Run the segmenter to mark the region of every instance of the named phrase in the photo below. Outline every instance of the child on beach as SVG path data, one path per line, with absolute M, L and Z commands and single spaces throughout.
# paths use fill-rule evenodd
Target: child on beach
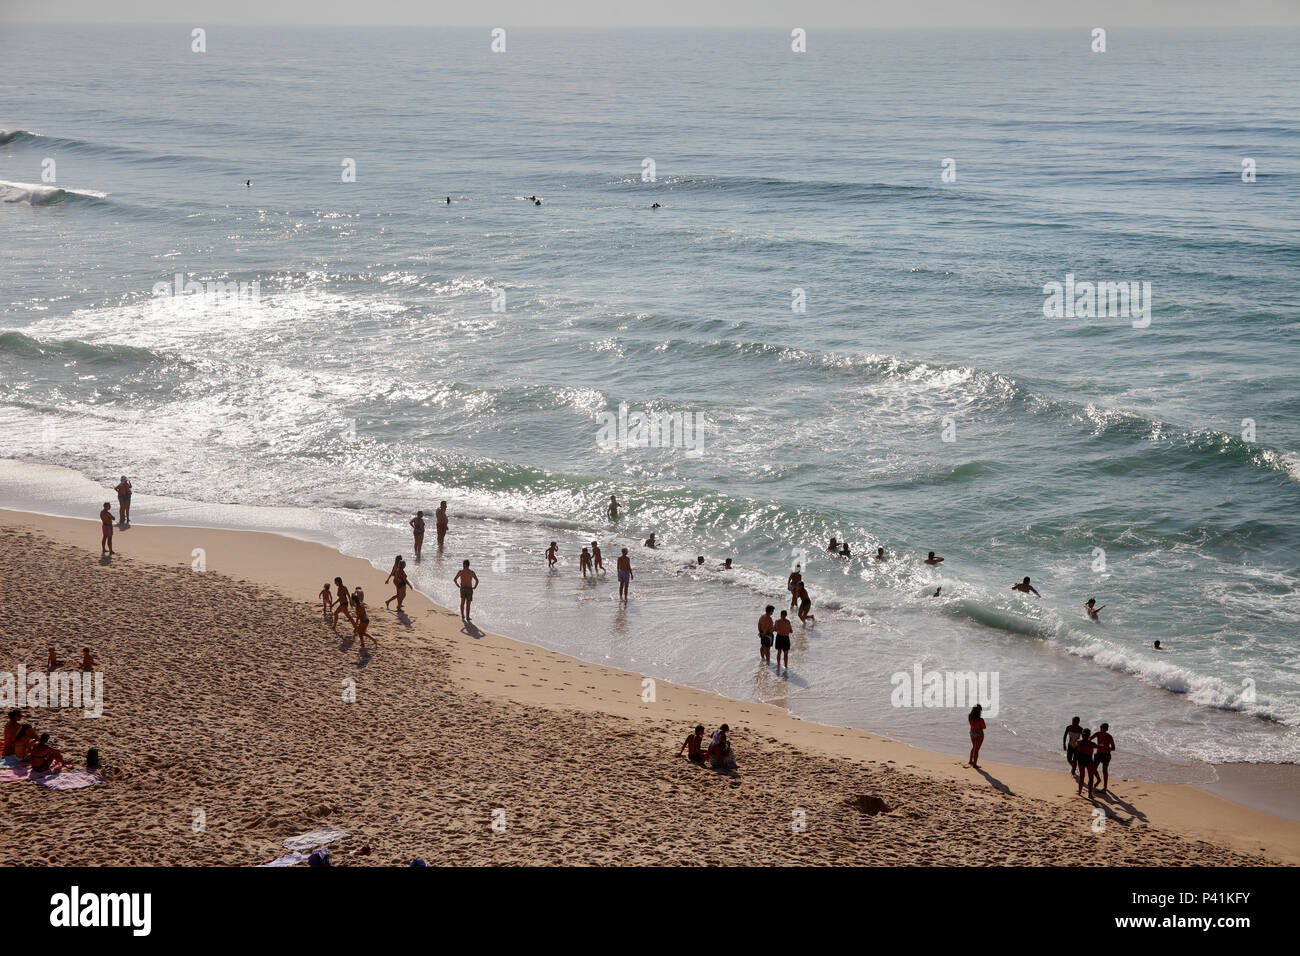
M 114 519 L 109 502 L 105 502 L 99 516 L 101 521 L 102 528 L 101 549 L 101 554 L 114 555 L 113 545 Z
M 591 543 L 591 551 L 594 573 L 599 574 L 604 573 L 603 557 L 597 542 L 593 540 Z
M 588 548 L 583 547 L 580 557 L 580 567 L 584 578 L 588 577 L 588 571 L 592 569 L 592 559 Z
M 703 749 L 703 737 L 705 729 L 702 725 L 697 725 L 694 730 L 686 739 L 679 750 L 679 758 L 683 751 L 688 751 L 687 758 L 692 762 L 703 765 L 705 761 L 705 753 Z
M 548 569 L 554 569 L 557 563 L 558 553 L 557 541 L 551 541 L 546 553 L 546 558 L 548 565 Z
M 318 595 L 321 599 L 322 603 L 323 613 L 325 620 L 329 620 L 330 616 L 330 612 L 333 604 L 331 588 L 330 584 L 326 581 Z
M 354 633 L 360 640 L 360 645 L 363 650 L 366 646 L 366 638 L 368 631 L 369 619 L 364 600 L 364 594 L 359 585 L 354 591 L 351 599 L 356 618 L 354 625 Z

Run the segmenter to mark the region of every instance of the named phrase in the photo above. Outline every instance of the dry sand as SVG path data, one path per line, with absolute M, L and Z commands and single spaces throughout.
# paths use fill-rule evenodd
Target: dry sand
M 370 565 L 322 546 L 268 534 L 140 525 L 116 534 L 117 558 L 100 562 L 97 522 L 0 511 L 0 570 L 8 600 L 0 620 L 0 670 L 43 669 L 50 642 L 71 662 L 89 645 L 105 675 L 105 713 L 97 721 L 66 710 L 37 710 L 29 719 L 79 761 L 96 745 L 109 769 L 104 785 L 60 793 L 27 783 L 0 784 L 0 863 L 254 865 L 279 855 L 284 838 L 329 825 L 352 834 L 332 848 L 345 865 L 404 865 L 417 856 L 435 864 L 1109 864 L 1234 865 L 1300 861 L 1300 824 L 1243 807 L 1195 788 L 1115 780 L 1111 797 L 1076 797 L 1069 774 L 987 763 L 981 774 L 958 761 L 861 732 L 806 723 L 774 708 L 731 700 L 658 681 L 653 702 L 644 701 L 642 676 L 583 662 L 491 634 L 467 633 L 456 614 L 411 593 L 404 621 L 382 607 L 391 590 Z M 365 587 L 378 649 L 363 655 L 344 624 L 337 633 L 322 622 L 317 591 L 336 574 Z M 741 769 L 730 775 L 701 768 L 675 756 L 689 727 L 730 723 Z M 451 550 L 443 561 L 449 578 L 459 563 Z M 346 855 L 364 843 L 374 850 L 370 858 Z M 203 549 L 206 569 L 194 570 L 194 549 Z M 504 811 L 504 833 L 492 830 L 496 810 Z M 354 681 L 356 702 L 342 699 Z

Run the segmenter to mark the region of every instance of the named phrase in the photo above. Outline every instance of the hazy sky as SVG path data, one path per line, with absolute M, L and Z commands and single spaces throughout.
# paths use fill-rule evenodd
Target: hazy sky
M 881 27 L 1043 28 L 1072 26 L 1189 27 L 1300 26 L 1300 0 L 1031 0 L 713 0 L 656 0 L 640 3 L 617 0 L 277 0 L 0 0 L 0 20 L 210 24 L 389 24 L 447 26 L 505 26 L 604 27 L 626 26 Z

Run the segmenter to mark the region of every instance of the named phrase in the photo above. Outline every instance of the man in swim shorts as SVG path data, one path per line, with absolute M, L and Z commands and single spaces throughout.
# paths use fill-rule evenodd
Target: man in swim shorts
M 112 543 L 114 529 L 114 520 L 109 503 L 105 502 L 99 516 L 101 521 L 102 528 L 101 547 L 101 554 L 115 555 Z
M 1080 724 L 1080 718 L 1076 716 L 1064 731 L 1062 741 L 1063 748 L 1066 752 L 1067 760 L 1071 768 L 1072 777 L 1076 774 L 1077 745 L 1082 735 L 1082 728 Z
M 679 757 L 683 751 L 687 751 L 687 758 L 692 762 L 703 765 L 705 755 L 703 737 L 705 728 L 701 725 L 697 725 L 692 733 L 687 737 L 679 751 Z
M 777 667 L 781 666 L 782 655 L 784 654 L 786 669 L 789 665 L 788 656 L 790 648 L 790 638 L 793 630 L 792 623 L 789 619 L 787 610 L 780 611 L 780 618 L 774 623 L 775 637 L 774 643 L 777 653 Z
M 625 547 L 621 549 L 621 554 L 617 561 L 617 573 L 619 584 L 619 598 L 626 601 L 628 595 L 629 585 L 633 575 L 628 549 Z
M 458 586 L 460 593 L 460 613 L 462 618 L 466 623 L 470 623 L 470 608 L 474 595 L 474 591 L 478 585 L 479 580 L 476 573 L 470 569 L 470 560 L 464 559 L 462 568 L 453 579 L 453 583 Z
M 447 503 L 444 499 L 435 513 L 437 538 L 437 545 L 440 550 L 443 548 L 444 540 L 448 527 Z
M 593 540 L 591 543 L 591 550 L 593 573 L 599 574 L 604 572 L 603 557 L 597 542 Z
M 1024 593 L 1031 593 L 1041 598 L 1041 594 L 1031 585 L 1029 576 L 1026 576 L 1021 583 L 1014 585 L 1010 588 L 1014 591 L 1018 591 Z
M 768 605 L 758 620 L 758 629 L 760 641 L 760 659 L 770 664 L 770 650 L 775 632 L 775 627 L 772 615 L 775 609 L 773 605 Z

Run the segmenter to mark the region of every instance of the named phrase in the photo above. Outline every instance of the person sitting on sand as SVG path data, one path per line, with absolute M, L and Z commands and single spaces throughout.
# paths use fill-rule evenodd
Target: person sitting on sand
M 83 646 L 83 656 L 80 669 L 83 671 L 95 671 L 95 662 L 89 648 Z
M 130 522 L 130 510 L 132 490 L 132 486 L 126 475 L 122 475 L 119 483 L 115 488 L 118 498 L 121 527 L 126 528 Z
M 393 581 L 396 593 L 385 601 L 386 609 L 392 601 L 397 600 L 397 612 L 401 614 L 409 581 L 405 568 L 405 561 L 399 557 L 388 577 Z
M 366 608 L 362 589 L 358 586 L 352 594 L 351 601 L 356 618 L 354 624 L 354 633 L 360 640 L 360 647 L 364 649 L 366 645 L 366 638 L 368 634 L 368 626 L 370 622 Z
M 789 666 L 788 658 L 793 630 L 792 622 L 788 619 L 788 610 L 782 609 L 778 620 L 774 624 L 775 635 L 774 644 L 777 654 L 777 668 L 781 666 L 783 654 L 787 671 Z
M 936 555 L 935 551 L 929 551 L 924 563 L 931 566 L 941 564 L 944 560 L 944 558 Z
M 101 549 L 101 554 L 114 555 L 113 545 L 114 519 L 109 502 L 105 502 L 99 516 L 101 521 L 102 528 Z
M 688 760 L 703 765 L 705 761 L 705 753 L 703 747 L 703 741 L 705 728 L 701 725 L 697 725 L 694 730 L 686 739 L 679 750 L 679 758 L 683 751 L 688 751 L 687 756 Z
M 1015 584 L 1010 588 L 1014 591 L 1018 591 L 1024 593 L 1032 593 L 1036 596 L 1041 597 L 1041 594 L 1031 585 L 1029 576 L 1026 576 L 1021 583 Z
M 1092 738 L 1096 745 L 1096 753 L 1094 763 L 1098 770 L 1103 775 L 1103 780 L 1101 788 L 1103 792 L 1108 792 L 1109 776 L 1109 765 L 1112 753 L 1116 750 L 1115 740 L 1108 732 L 1109 723 L 1102 723 L 1098 732 L 1093 734 Z
M 593 566 L 593 572 L 597 574 L 604 573 L 603 557 L 597 542 L 593 540 L 591 543 L 591 551 Z
M 968 721 L 970 729 L 971 748 L 968 760 L 969 766 L 978 769 L 978 761 L 979 751 L 982 746 L 986 724 L 982 717 L 982 705 L 975 704 L 968 716 Z
M 558 554 L 558 546 L 556 541 L 551 541 L 545 555 L 548 566 L 548 569 L 554 569 L 557 564 Z
M 1090 598 L 1084 605 L 1085 610 L 1090 620 L 1095 621 L 1099 621 L 1099 611 L 1104 609 L 1105 605 L 1097 607 L 1095 598 Z
M 61 752 L 52 745 L 50 733 L 43 733 L 35 744 L 31 747 L 29 756 L 31 763 L 31 771 L 33 775 L 49 773 L 63 765 L 65 761 Z
M 734 769 L 738 766 L 728 738 L 729 728 L 728 724 L 723 724 L 716 733 L 712 736 L 708 750 L 708 754 L 713 769 Z
M 56 652 L 54 646 L 49 646 L 47 658 L 47 673 L 51 673 L 57 670 L 64 665 L 63 661 L 57 658 Z
M 338 596 L 335 605 L 332 627 L 337 627 L 339 614 L 344 615 L 355 628 L 355 622 L 349 609 L 350 601 L 348 590 L 340 577 L 335 577 L 334 582 L 336 586 Z
M 580 569 L 584 578 L 588 577 L 588 573 L 592 568 L 592 559 L 588 548 L 584 547 L 580 554 Z
M 20 709 L 11 709 L 8 713 L 7 720 L 4 726 L 3 747 L 0 756 L 7 757 L 14 757 L 15 743 L 22 728 L 22 713 Z
M 30 757 L 30 752 L 36 741 L 36 737 L 33 726 L 29 723 L 24 723 L 15 736 L 13 756 L 20 762 L 26 762 Z
M 425 520 L 423 511 L 419 510 L 414 518 L 408 522 L 413 531 L 414 545 L 414 559 L 418 564 L 421 559 L 421 554 L 423 538 L 425 533 Z
M 656 540 L 655 533 L 651 532 L 650 536 L 643 542 L 644 547 L 652 549 L 656 548 Z
M 331 587 L 330 583 L 326 581 L 318 595 L 321 599 L 324 618 L 329 621 L 330 616 L 330 612 L 333 605 L 333 601 Z
M 477 574 L 470 569 L 470 560 L 464 559 L 462 568 L 453 579 L 453 583 L 459 588 L 460 598 L 460 610 L 461 616 L 466 623 L 470 623 L 470 612 L 475 590 L 479 582 Z

